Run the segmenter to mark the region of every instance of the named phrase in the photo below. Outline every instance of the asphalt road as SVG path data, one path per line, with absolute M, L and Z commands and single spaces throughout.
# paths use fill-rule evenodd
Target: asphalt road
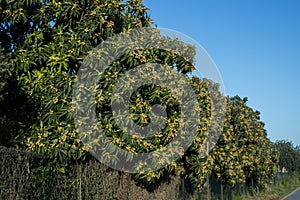
M 283 200 L 300 200 L 300 188 L 297 189 L 291 193 L 287 196 L 282 199 Z

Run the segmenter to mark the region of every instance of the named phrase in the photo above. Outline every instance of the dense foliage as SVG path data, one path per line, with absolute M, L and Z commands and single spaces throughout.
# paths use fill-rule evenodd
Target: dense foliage
M 105 1 L 42 1 L 33 0 L 24 2 L 20 1 L 1 1 L 1 45 L 6 55 L 12 54 L 10 61 L 18 87 L 16 91 L 12 91 L 6 99 L 16 99 L 27 107 L 10 104 L 13 110 L 19 116 L 11 116 L 11 120 L 17 128 L 12 130 L 4 125 L 2 137 L 8 135 L 18 147 L 51 155 L 60 162 L 72 159 L 81 160 L 87 150 L 81 143 L 78 137 L 73 124 L 71 101 L 72 93 L 72 86 L 74 82 L 75 74 L 88 51 L 112 34 L 136 27 L 148 26 L 152 23 L 145 11 L 148 10 L 138 1 Z M 30 102 L 25 101 L 30 98 Z M 20 116 L 21 112 L 25 114 Z
M 279 167 L 281 171 L 284 168 L 289 172 L 299 171 L 300 169 L 300 150 L 299 146 L 297 146 L 295 147 L 292 142 L 284 140 L 278 140 L 280 141 L 276 141 L 275 144 L 274 144 L 280 155 L 279 162 Z
M 215 163 L 213 170 L 216 174 L 219 180 L 224 183 L 228 183 L 233 186 L 239 183 L 245 183 L 251 179 L 260 185 L 267 184 L 277 171 L 276 163 L 278 162 L 278 155 L 271 141 L 266 136 L 266 130 L 264 129 L 264 125 L 259 119 L 259 112 L 255 111 L 246 105 L 247 98 L 242 99 L 237 96 L 228 99 L 228 105 L 227 116 L 223 132 L 217 145 L 213 152 Z
M 95 47 L 108 37 L 126 30 L 149 26 L 153 23 L 146 12 L 147 8 L 143 6 L 142 1 L 138 0 L 121 1 L 117 0 L 51 1 L 45 0 L 1 1 L 0 14 L 1 75 L 0 90 L 0 144 L 38 152 L 50 156 L 57 169 L 63 172 L 63 167 L 67 167 L 71 162 L 80 161 L 87 159 L 89 147 L 82 144 L 74 125 L 73 118 L 73 110 L 71 105 L 73 85 L 76 80 L 76 75 L 86 55 Z M 175 137 L 180 126 L 180 106 L 169 90 L 157 85 L 147 85 L 134 93 L 131 99 L 130 111 L 131 117 L 137 124 L 144 126 L 149 123 L 149 108 L 155 104 L 161 104 L 167 108 L 168 116 L 168 121 L 164 129 L 159 133 L 150 138 L 141 139 L 124 134 L 115 124 L 109 107 L 112 89 L 120 76 L 137 65 L 149 62 L 159 63 L 165 66 L 171 66 L 186 77 L 196 92 L 200 107 L 199 124 L 197 128 L 197 136 L 193 144 L 179 160 L 160 170 L 153 172 L 136 174 L 135 178 L 153 182 L 169 172 L 175 172 L 185 175 L 198 187 L 202 187 L 208 174 L 212 173 L 216 174 L 220 182 L 234 186 L 238 183 L 244 183 L 252 177 L 260 186 L 266 184 L 276 171 L 278 156 L 272 144 L 267 138 L 263 123 L 259 119 L 259 113 L 254 111 L 246 105 L 246 100 L 238 97 L 228 98 L 219 92 L 218 85 L 209 80 L 196 78 L 191 75 L 194 68 L 191 62 L 173 53 L 158 49 L 144 49 L 130 52 L 111 65 L 109 69 L 99 79 L 99 89 L 96 95 L 97 112 L 100 124 L 115 145 L 132 152 L 149 152 L 159 148 L 171 141 Z M 190 56 L 194 56 L 194 49 L 190 46 L 174 40 L 174 44 L 187 50 Z M 224 127 L 214 123 L 215 119 L 225 117 Z M 209 133 L 212 138 L 216 138 L 222 133 L 219 141 L 210 141 L 204 140 Z M 207 144 L 212 145 L 218 143 L 207 156 Z M 226 98 L 227 108 L 220 106 Z M 218 112 L 211 112 L 212 108 Z

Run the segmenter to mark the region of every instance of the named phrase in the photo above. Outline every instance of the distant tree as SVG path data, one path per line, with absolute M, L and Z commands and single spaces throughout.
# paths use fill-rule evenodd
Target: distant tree
M 279 159 L 279 166 L 282 170 L 283 166 L 288 172 L 299 171 L 300 169 L 300 154 L 299 147 L 295 147 L 291 141 L 284 140 L 280 140 L 275 142 L 275 146 L 279 152 L 280 156 Z

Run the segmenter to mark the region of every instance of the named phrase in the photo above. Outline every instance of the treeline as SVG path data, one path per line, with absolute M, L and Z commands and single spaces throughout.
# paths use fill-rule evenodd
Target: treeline
M 280 156 L 279 157 L 279 167 L 281 171 L 283 167 L 287 172 L 293 172 L 297 171 L 300 172 L 300 148 L 299 146 L 295 146 L 291 141 L 283 140 L 279 140 L 274 143 L 274 145 L 278 151 Z
M 49 156 L 51 161 L 47 169 L 63 172 L 73 163 L 81 162 L 91 159 L 89 152 L 91 146 L 82 144 L 74 123 L 72 102 L 73 86 L 76 81 L 78 71 L 86 54 L 108 37 L 126 30 L 143 27 L 150 27 L 153 23 L 140 0 L 121 1 L 113 0 L 99 1 L 95 0 L 77 1 L 51 1 L 29 0 L 25 2 L 18 0 L 16 1 L 1 1 L 0 16 L 1 71 L 0 96 L 0 145 L 36 152 Z M 138 153 L 152 152 L 173 141 L 178 135 L 179 129 L 184 126 L 180 120 L 180 104 L 168 88 L 153 84 L 148 85 L 132 94 L 129 107 L 130 119 L 142 127 L 150 123 L 149 112 L 152 105 L 161 104 L 166 108 L 168 120 L 160 132 L 148 138 L 139 138 L 134 135 L 129 135 L 116 125 L 111 109 L 111 93 L 119 78 L 129 70 L 145 63 L 158 63 L 164 66 L 170 66 L 185 76 L 194 89 L 199 105 L 193 112 L 199 112 L 196 138 L 183 156 L 175 149 L 172 153 L 179 154 L 180 159 L 157 171 L 149 172 L 142 170 L 132 176 L 137 180 L 153 183 L 167 175 L 176 173 L 186 177 L 198 188 L 202 190 L 208 174 L 214 174 L 220 183 L 231 187 L 251 181 L 258 186 L 265 187 L 277 171 L 279 155 L 272 142 L 268 139 L 264 124 L 260 119 L 260 113 L 247 106 L 247 98 L 224 96 L 219 90 L 218 85 L 209 80 L 196 78 L 191 75 L 194 68 L 190 61 L 174 53 L 158 49 L 151 48 L 135 50 L 123 55 L 100 76 L 95 96 L 95 102 L 98 120 L 98 125 L 102 128 L 113 144 L 129 152 Z M 191 57 L 196 53 L 193 47 L 174 40 L 174 45 L 188 50 Z M 219 140 L 206 141 L 207 136 L 217 138 L 220 134 Z M 215 123 L 217 118 L 223 118 L 224 124 Z M 161 163 L 167 162 L 164 157 L 155 161 Z M 207 155 L 207 145 L 214 146 Z M 129 79 L 128 85 L 134 84 L 134 80 Z M 140 167 L 147 167 L 147 163 L 142 163 Z M 167 38 L 161 37 L 161 43 Z

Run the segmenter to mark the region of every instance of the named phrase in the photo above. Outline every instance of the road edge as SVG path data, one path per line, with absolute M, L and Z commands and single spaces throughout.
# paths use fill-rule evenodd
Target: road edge
M 294 194 L 296 191 L 300 190 L 300 186 L 293 191 L 284 197 L 280 199 L 283 200 Z

